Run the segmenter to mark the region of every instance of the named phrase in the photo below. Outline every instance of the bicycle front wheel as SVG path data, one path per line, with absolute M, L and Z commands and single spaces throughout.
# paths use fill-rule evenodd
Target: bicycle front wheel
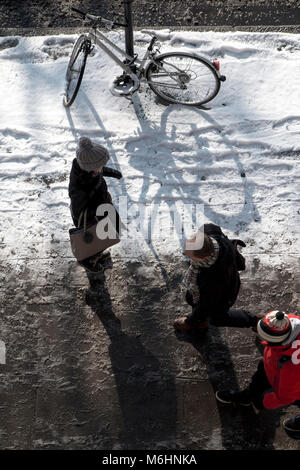
M 148 66 L 145 73 L 148 84 L 155 94 L 167 102 L 192 106 L 202 105 L 213 99 L 217 94 L 220 88 L 220 80 L 214 65 L 205 59 L 188 53 L 174 53 L 159 54 Z
M 91 42 L 86 35 L 81 35 L 77 40 L 74 46 L 69 62 L 66 74 L 66 82 L 65 93 L 63 101 L 64 106 L 68 107 L 71 106 L 75 99 L 79 90 L 83 76 L 85 68 L 87 56 L 89 54 L 91 47 Z

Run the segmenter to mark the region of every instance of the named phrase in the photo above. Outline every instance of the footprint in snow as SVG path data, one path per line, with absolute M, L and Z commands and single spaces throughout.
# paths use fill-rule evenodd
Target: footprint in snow
M 283 127 L 287 130 L 293 131 L 298 130 L 300 129 L 300 116 L 291 116 L 278 121 L 273 124 L 273 129 Z
M 0 51 L 8 48 L 12 48 L 18 46 L 19 42 L 20 41 L 16 38 L 8 38 L 10 39 L 5 39 L 0 42 Z
M 5 129 L 0 129 L 0 135 L 1 143 L 11 142 L 13 140 L 18 140 L 22 139 L 27 140 L 31 138 L 31 134 L 20 130 L 7 128 Z M 2 140 L 1 138 L 2 135 Z
M 73 39 L 63 38 L 52 37 L 54 38 L 48 38 L 44 40 L 43 44 L 46 46 L 62 46 L 71 45 L 75 44 Z
M 69 56 L 74 44 L 74 40 L 73 39 L 63 38 L 48 38 L 43 41 L 44 46 L 42 48 L 42 52 L 46 53 L 48 56 L 55 60 L 56 60 L 61 57 L 68 56 Z

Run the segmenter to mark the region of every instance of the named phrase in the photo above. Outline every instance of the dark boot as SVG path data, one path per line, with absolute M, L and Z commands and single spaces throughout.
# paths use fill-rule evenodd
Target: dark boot
M 250 406 L 251 404 L 250 394 L 248 389 L 242 390 L 244 391 L 239 391 L 235 389 L 234 390 L 230 390 L 217 391 L 216 394 L 216 399 L 220 402 L 224 404 L 235 404 L 245 406 Z
M 300 435 L 300 415 L 298 415 L 294 417 L 289 419 L 284 420 L 282 425 L 284 429 L 290 433 L 299 433 Z
M 176 330 L 187 331 L 196 330 L 205 332 L 208 328 L 208 321 L 206 320 L 202 322 L 192 323 L 188 321 L 188 317 L 181 317 L 177 319 L 176 319 L 174 323 L 174 327 Z

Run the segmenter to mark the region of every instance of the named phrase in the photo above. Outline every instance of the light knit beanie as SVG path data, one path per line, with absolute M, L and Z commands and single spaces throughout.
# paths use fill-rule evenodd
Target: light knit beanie
M 260 320 L 257 325 L 257 333 L 261 339 L 270 343 L 276 343 L 280 344 L 290 335 L 291 329 L 291 324 L 288 315 L 282 312 L 278 311 L 271 311 Z
M 77 161 L 81 169 L 89 172 L 94 170 L 105 166 L 110 157 L 108 150 L 106 148 L 99 144 L 90 140 L 88 137 L 81 137 L 79 140 L 77 149 L 76 150 L 76 155 Z

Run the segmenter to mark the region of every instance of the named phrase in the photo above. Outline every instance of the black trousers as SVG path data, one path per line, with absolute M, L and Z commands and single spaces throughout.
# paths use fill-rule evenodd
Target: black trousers
M 217 326 L 226 327 L 224 326 L 232 327 L 249 328 L 257 325 L 257 317 L 253 314 L 245 310 L 241 309 L 230 309 L 223 311 L 210 312 L 209 316 L 201 312 L 200 306 L 196 304 L 194 306 L 192 296 L 188 290 L 186 293 L 186 300 L 188 304 L 192 306 L 192 313 L 187 316 L 187 322 L 192 325 L 209 319 L 209 321 L 212 325 Z
M 265 370 L 263 360 L 260 360 L 256 371 L 252 377 L 251 381 L 247 389 L 250 399 L 253 403 L 257 409 L 262 409 L 264 408 L 263 404 L 263 400 L 264 396 L 267 392 L 271 392 L 273 391 L 272 387 L 269 382 Z M 300 407 L 300 400 L 296 400 L 293 404 Z

